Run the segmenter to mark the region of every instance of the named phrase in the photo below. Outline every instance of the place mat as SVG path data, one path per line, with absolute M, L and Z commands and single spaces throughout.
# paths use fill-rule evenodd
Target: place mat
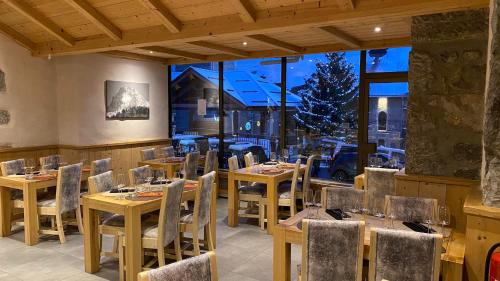
M 295 168 L 295 164 L 291 163 L 281 163 L 277 165 L 276 164 L 276 168 L 283 169 L 293 169 Z
M 136 193 L 138 197 L 162 197 L 163 195 L 163 191 L 150 191 L 148 192 L 138 192 Z
M 85 167 L 87 168 L 83 168 L 82 171 L 83 172 L 90 172 L 91 170 L 91 168 L 89 167 Z
M 270 169 L 261 169 L 259 173 L 261 174 L 268 175 L 275 175 L 283 173 L 285 171 L 282 169 L 272 168 Z
M 196 183 L 192 183 L 189 182 L 185 183 L 184 187 L 184 191 L 196 190 L 198 186 L 198 185 L 197 181 Z
M 43 181 L 56 179 L 57 177 L 53 175 L 48 174 L 46 175 L 34 175 L 32 179 L 34 180 Z

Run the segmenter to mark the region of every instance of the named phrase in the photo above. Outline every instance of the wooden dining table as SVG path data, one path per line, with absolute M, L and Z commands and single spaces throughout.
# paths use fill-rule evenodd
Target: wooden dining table
M 273 281 L 291 281 L 291 244 L 302 245 L 302 231 L 300 226 L 303 219 L 313 217 L 319 218 L 323 220 L 336 220 L 321 209 L 314 209 L 308 208 L 298 213 L 294 216 L 276 226 L 273 238 Z M 465 235 L 451 228 L 445 228 L 444 231 L 448 238 L 443 239 L 443 247 L 444 251 L 441 255 L 441 274 L 444 281 L 461 281 L 464 263 L 465 251 Z M 365 260 L 369 260 L 370 246 L 370 232 L 372 228 L 387 228 L 385 219 L 367 215 L 355 214 L 351 214 L 350 220 L 361 220 L 365 222 L 364 250 L 363 253 Z M 399 221 L 394 220 L 392 228 L 400 230 L 412 230 Z
M 48 188 L 55 188 L 57 184 L 57 178 L 55 177 L 44 179 L 33 179 L 29 180 L 22 176 L 0 176 L 0 237 L 6 237 L 10 235 L 11 231 L 11 216 L 12 212 L 11 191 L 12 189 L 21 190 L 23 194 L 25 244 L 29 246 L 37 244 L 39 239 L 38 226 L 38 216 L 37 193 L 38 190 Z M 82 171 L 81 182 L 87 181 L 90 173 L 90 168 L 84 168 Z
M 100 260 L 99 237 L 98 225 L 100 212 L 107 212 L 122 215 L 124 216 L 125 226 L 125 257 L 126 280 L 137 280 L 138 273 L 142 271 L 141 257 L 142 253 L 141 238 L 142 240 L 141 221 L 141 215 L 153 212 L 160 209 L 161 203 L 161 197 L 156 197 L 129 199 L 124 199 L 104 193 L 97 193 L 83 196 L 83 213 L 84 235 L 84 249 L 85 271 L 88 273 L 94 273 L 100 271 Z M 210 230 L 214 238 L 214 247 L 216 239 L 216 201 L 215 192 L 213 192 L 210 217 Z M 195 199 L 198 181 L 186 181 L 186 183 L 195 184 L 196 187 L 185 187 L 182 197 L 182 201 L 191 201 Z
M 239 210 L 239 199 L 238 182 L 243 181 L 261 183 L 265 184 L 267 188 L 267 195 L 268 199 L 267 210 L 267 230 L 269 234 L 273 234 L 274 228 L 278 221 L 278 187 L 280 183 L 292 179 L 293 173 L 294 172 L 293 168 L 282 169 L 283 171 L 277 174 L 267 174 L 260 172 L 266 167 L 272 167 L 270 166 L 260 165 L 260 167 L 248 167 L 228 172 L 228 224 L 230 227 L 234 227 L 238 226 L 239 220 L 238 212 Z M 301 165 L 300 172 L 303 173 L 305 169 L 306 165 Z
M 184 165 L 185 159 L 184 157 L 174 157 L 178 159 L 183 158 L 182 161 L 166 158 L 160 158 L 148 160 L 140 161 L 138 162 L 138 166 L 143 166 L 148 165 L 154 170 L 161 170 L 165 171 L 165 177 L 171 179 L 176 177 L 175 173 L 180 170 L 182 165 Z M 199 158 L 199 165 L 204 165 L 205 161 L 205 156 L 201 155 Z

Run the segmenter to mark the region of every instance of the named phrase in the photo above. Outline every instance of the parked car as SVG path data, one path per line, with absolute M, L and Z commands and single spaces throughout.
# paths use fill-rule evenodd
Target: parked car
M 239 166 L 244 168 L 244 155 L 249 152 L 252 152 L 253 155 L 257 155 L 261 164 L 268 161 L 266 154 L 262 146 L 247 142 L 235 142 L 237 143 L 230 144 L 224 152 L 224 160 L 223 167 L 227 169 L 227 160 L 234 155 L 238 156 Z
M 333 180 L 341 182 L 348 182 L 352 181 L 357 174 L 357 161 L 358 155 L 357 151 L 353 151 L 353 147 L 349 147 L 339 151 L 334 158 L 333 162 L 331 166 L 331 176 Z M 390 159 L 390 155 L 383 153 L 377 153 L 370 155 L 372 157 L 380 159 L 380 163 L 383 163 L 383 167 L 387 167 Z

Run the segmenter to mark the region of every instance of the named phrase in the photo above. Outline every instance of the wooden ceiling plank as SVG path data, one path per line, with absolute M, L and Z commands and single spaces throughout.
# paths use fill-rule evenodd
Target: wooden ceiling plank
M 109 51 L 107 52 L 102 52 L 101 54 L 107 55 L 113 57 L 140 61 L 157 62 L 164 64 L 171 64 L 173 63 L 169 59 L 153 56 L 139 54 L 130 52 L 122 51 Z
M 355 9 L 354 0 L 337 0 L 337 2 L 339 6 L 342 10 L 353 10 Z
M 232 2 L 235 7 L 237 10 L 239 15 L 244 22 L 249 23 L 255 23 L 256 21 L 256 12 L 249 0 L 233 0 Z
M 114 40 L 121 40 L 122 36 L 121 30 L 117 27 L 109 20 L 90 4 L 85 0 L 65 0 L 66 2 L 82 14 L 99 28 L 107 35 Z
M 356 2 L 356 9 L 352 11 L 341 11 L 337 6 L 313 9 L 302 9 L 296 6 L 293 10 L 289 7 L 278 8 L 266 17 L 259 18 L 259 22 L 250 24 L 242 23 L 240 18 L 236 15 L 184 22 L 182 31 L 178 33 L 170 33 L 162 26 L 154 26 L 123 31 L 123 40 L 115 41 L 106 37 L 90 38 L 78 41 L 74 47 L 68 47 L 56 41 L 39 43 L 33 55 L 42 56 L 50 54 L 64 55 L 92 53 L 120 49 L 127 49 L 150 46 L 154 46 L 195 41 L 242 37 L 253 34 L 269 34 L 283 32 L 296 29 L 359 22 L 380 22 L 386 20 L 406 18 L 413 16 L 454 11 L 466 9 L 488 7 L 488 0 L 425 0 L 408 0 L 404 1 L 396 0 L 375 1 L 360 0 Z
M 141 49 L 153 52 L 164 53 L 172 55 L 191 59 L 202 60 L 206 60 L 207 56 L 190 52 L 173 49 L 164 47 L 154 46 L 150 46 L 152 47 L 144 47 L 139 49 Z
M 276 48 L 294 53 L 298 53 L 302 52 L 304 48 L 295 45 L 279 40 L 273 38 L 262 34 L 253 34 L 255 35 L 251 35 L 247 36 L 247 37 L 252 39 L 263 43 Z
M 58 26 L 52 21 L 33 8 L 21 1 L 17 0 L 3 0 L 3 2 L 12 8 L 40 26 L 49 33 L 64 43 L 69 46 L 73 46 L 75 43 L 75 39 L 70 35 L 64 32 L 64 30 Z
M 337 41 L 341 42 L 342 43 L 351 47 L 358 48 L 361 46 L 361 42 L 357 39 L 343 32 L 332 26 L 324 26 L 326 27 L 321 27 L 319 28 L 327 33 Z
M 180 32 L 182 28 L 182 24 L 170 11 L 160 0 L 140 0 L 143 5 L 148 8 L 161 20 L 163 24 L 170 32 L 175 33 Z
M 240 57 L 248 57 L 249 53 L 245 51 L 238 49 L 206 41 L 195 41 L 193 42 L 187 42 L 190 44 L 201 47 L 219 51 L 228 54 L 234 55 Z
M 0 33 L 1 33 L 10 38 L 25 48 L 33 52 L 36 48 L 36 44 L 30 40 L 20 33 L 6 25 L 2 23 L 0 23 Z

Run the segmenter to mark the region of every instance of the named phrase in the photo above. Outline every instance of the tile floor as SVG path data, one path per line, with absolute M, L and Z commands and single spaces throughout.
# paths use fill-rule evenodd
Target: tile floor
M 57 236 L 41 238 L 41 242 L 35 246 L 29 247 L 24 245 L 24 232 L 17 232 L 9 237 L 0 239 L 0 281 L 13 281 L 24 280 L 28 281 L 63 280 L 85 281 L 98 280 L 118 280 L 118 260 L 111 258 L 101 258 L 101 271 L 93 275 L 84 272 L 83 249 L 83 237 L 77 233 L 67 234 L 67 243 L 61 246 Z M 243 222 L 236 228 L 227 227 L 227 200 L 219 198 L 217 210 L 217 247 L 216 251 L 218 264 L 219 281 L 272 281 L 272 252 L 273 246 L 272 237 L 258 227 L 255 222 Z M 296 280 L 296 266 L 300 260 L 300 247 L 292 247 L 292 280 Z M 110 247 L 112 240 L 105 238 L 103 247 Z

